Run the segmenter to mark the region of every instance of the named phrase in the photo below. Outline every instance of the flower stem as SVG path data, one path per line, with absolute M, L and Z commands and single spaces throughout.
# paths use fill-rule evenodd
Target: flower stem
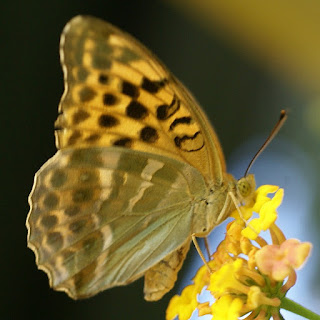
M 310 310 L 295 302 L 285 297 L 281 299 L 283 300 L 282 301 L 280 307 L 281 308 L 287 310 L 291 312 L 299 315 L 307 319 L 314 320 L 318 320 L 320 319 L 320 315 L 318 315 Z

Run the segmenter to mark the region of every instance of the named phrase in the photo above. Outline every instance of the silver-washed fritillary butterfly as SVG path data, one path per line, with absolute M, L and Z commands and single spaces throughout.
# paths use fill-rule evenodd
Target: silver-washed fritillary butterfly
M 250 194 L 254 183 L 253 177 L 240 185 L 231 175 L 227 174 L 222 151 L 216 135 L 198 104 L 187 90 L 163 65 L 157 58 L 135 39 L 110 24 L 92 17 L 77 16 L 66 25 L 61 37 L 60 53 L 65 83 L 65 91 L 60 102 L 58 119 L 55 124 L 56 145 L 59 150 L 36 174 L 33 188 L 29 198 L 31 208 L 27 219 L 28 245 L 35 253 L 37 266 L 48 274 L 50 284 L 54 289 L 64 291 L 73 299 L 86 298 L 108 288 L 127 284 L 144 275 L 145 279 L 144 293 L 147 300 L 158 300 L 172 288 L 188 251 L 193 234 L 200 237 L 208 235 L 212 229 L 229 215 L 234 206 L 228 194 L 232 192 L 239 201 Z

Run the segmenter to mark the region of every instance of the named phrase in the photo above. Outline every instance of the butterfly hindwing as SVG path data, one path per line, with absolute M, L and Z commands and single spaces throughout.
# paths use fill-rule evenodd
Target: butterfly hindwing
M 141 276 L 151 267 L 180 247 L 186 240 L 190 241 L 193 215 L 192 198 L 200 197 L 205 190 L 204 181 L 197 171 L 189 165 L 163 157 L 122 148 L 86 148 L 78 150 L 61 150 L 40 169 L 36 176 L 34 188 L 30 196 L 31 211 L 28 219 L 29 235 L 29 246 L 35 251 L 39 267 L 47 272 L 52 286 L 57 289 L 65 291 L 74 298 L 84 298 L 110 287 L 127 284 Z
M 180 270 L 188 252 L 190 247 L 190 239 L 186 239 L 188 240 L 180 247 L 165 257 L 159 262 L 155 265 L 146 271 L 144 278 L 145 278 L 144 285 L 144 296 L 147 301 L 153 301 L 161 299 L 163 295 L 172 289 L 177 279 L 177 274 L 179 270 Z

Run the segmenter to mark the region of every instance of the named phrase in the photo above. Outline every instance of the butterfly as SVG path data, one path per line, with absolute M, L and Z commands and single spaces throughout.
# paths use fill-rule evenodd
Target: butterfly
M 145 300 L 158 300 L 173 287 L 190 246 L 192 235 L 199 237 L 207 236 L 213 228 L 227 217 L 235 206 L 228 195 L 232 193 L 239 202 L 252 194 L 254 178 L 237 181 L 227 172 L 222 150 L 214 130 L 199 105 L 187 90 L 149 50 L 131 36 L 108 23 L 90 16 L 77 16 L 66 25 L 61 36 L 60 52 L 65 88 L 59 107 L 59 111 L 55 126 L 57 153 L 42 166 L 35 176 L 33 188 L 29 197 L 30 209 L 26 223 L 28 230 L 28 247 L 34 251 L 38 268 L 47 273 L 51 288 L 65 292 L 73 299 L 88 298 L 103 290 L 116 286 L 126 285 L 143 276 Z

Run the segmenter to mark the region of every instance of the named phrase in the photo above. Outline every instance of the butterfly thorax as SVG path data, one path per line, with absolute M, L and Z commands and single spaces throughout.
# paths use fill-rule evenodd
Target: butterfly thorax
M 230 192 L 235 196 L 234 198 L 240 203 L 236 204 L 245 203 L 251 200 L 255 193 L 255 180 L 253 175 L 249 175 L 238 180 L 228 173 L 224 173 L 224 178 L 221 184 L 213 183 L 208 188 L 208 194 L 195 205 L 193 224 L 193 233 L 195 233 L 197 237 L 203 237 L 208 235 L 213 229 L 227 218 L 235 208 L 235 204 L 233 200 L 230 196 Z
M 215 227 L 223 221 L 230 213 L 234 207 L 233 203 L 228 199 L 228 193 L 231 192 L 235 193 L 236 189 L 237 181 L 232 175 L 226 173 L 222 182 L 218 184 L 213 182 L 208 184 L 207 194 L 195 205 L 193 223 L 193 232 L 199 237 L 203 237 L 208 235 L 212 230 Z M 224 211 L 222 215 L 222 211 Z

